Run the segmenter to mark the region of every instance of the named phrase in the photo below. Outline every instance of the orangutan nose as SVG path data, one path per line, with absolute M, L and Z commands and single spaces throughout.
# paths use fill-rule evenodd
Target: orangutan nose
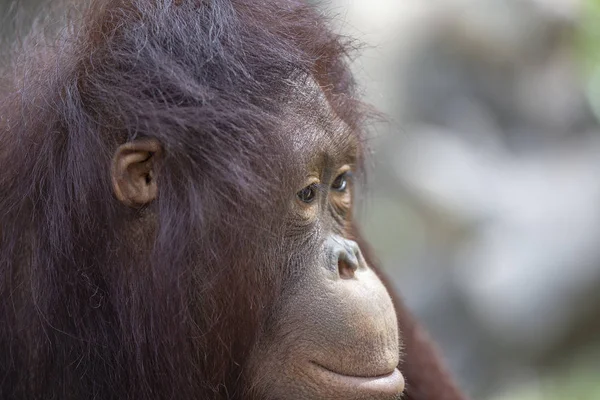
M 337 275 L 342 279 L 350 279 L 354 278 L 355 272 L 360 268 L 366 266 L 358 245 L 355 241 L 346 239 L 338 235 L 332 235 L 328 240 L 327 245 L 331 253 L 331 268 L 337 270 Z

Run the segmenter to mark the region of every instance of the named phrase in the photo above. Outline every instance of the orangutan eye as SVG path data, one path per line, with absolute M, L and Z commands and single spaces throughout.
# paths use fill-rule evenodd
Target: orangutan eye
M 348 181 L 350 177 L 350 172 L 345 172 L 336 177 L 331 186 L 332 190 L 343 192 L 347 189 Z
M 315 198 L 317 193 L 317 189 L 315 184 L 312 184 L 304 188 L 297 193 L 297 197 L 303 202 L 308 204 L 312 202 Z

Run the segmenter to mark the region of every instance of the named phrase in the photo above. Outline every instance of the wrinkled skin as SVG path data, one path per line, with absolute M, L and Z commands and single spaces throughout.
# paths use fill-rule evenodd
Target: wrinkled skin
M 358 244 L 349 238 L 353 192 L 352 171 L 356 172 L 359 148 L 356 137 L 348 134 L 341 121 L 335 118 L 320 90 L 314 85 L 312 94 L 305 102 L 321 104 L 320 115 L 300 121 L 288 128 L 295 139 L 295 151 L 303 167 L 305 179 L 304 188 L 316 190 L 309 202 L 302 201 L 302 189 L 295 195 L 288 220 L 297 242 L 306 244 L 299 248 L 296 244 L 294 257 L 286 269 L 298 271 L 284 285 L 286 289 L 272 318 L 272 322 L 257 349 L 250 367 L 258 389 L 264 398 L 341 399 L 395 399 L 404 389 L 404 379 L 396 368 L 399 362 L 399 347 L 398 326 L 393 305 L 386 289 L 367 263 Z M 308 240 L 298 240 L 299 233 Z M 296 115 L 307 115 L 300 110 Z

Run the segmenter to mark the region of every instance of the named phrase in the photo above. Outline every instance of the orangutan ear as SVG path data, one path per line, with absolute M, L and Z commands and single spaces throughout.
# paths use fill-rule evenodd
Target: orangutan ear
M 158 189 L 156 180 L 155 167 L 156 160 L 162 154 L 162 148 L 159 142 L 155 139 L 141 139 L 126 143 L 118 147 L 112 161 L 111 171 L 113 188 L 115 195 L 121 202 L 130 207 L 138 207 L 149 203 L 156 198 Z

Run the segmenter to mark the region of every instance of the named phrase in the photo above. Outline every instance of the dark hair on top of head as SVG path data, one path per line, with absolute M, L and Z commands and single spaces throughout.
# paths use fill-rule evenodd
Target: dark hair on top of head
M 277 265 L 277 210 L 265 209 L 273 204 L 265 201 L 290 172 L 284 145 L 285 133 L 277 131 L 282 98 L 294 91 L 292 82 L 312 78 L 322 87 L 335 113 L 358 135 L 364 114 L 354 96 L 352 79 L 347 67 L 348 42 L 328 30 L 327 22 L 313 7 L 297 1 L 187 0 L 100 0 L 73 5 L 78 11 L 53 38 L 43 38 L 36 28 L 17 50 L 0 91 L 0 398 L 46 398 L 49 393 L 61 399 L 82 398 L 170 398 L 185 399 L 234 398 L 243 394 L 222 392 L 234 388 L 258 325 L 278 283 L 276 272 L 255 265 Z M 142 137 L 156 137 L 163 146 L 158 199 L 146 209 L 128 209 L 113 198 L 110 181 L 110 162 L 117 145 Z M 268 289 L 257 292 L 255 282 L 267 280 L 273 285 Z

